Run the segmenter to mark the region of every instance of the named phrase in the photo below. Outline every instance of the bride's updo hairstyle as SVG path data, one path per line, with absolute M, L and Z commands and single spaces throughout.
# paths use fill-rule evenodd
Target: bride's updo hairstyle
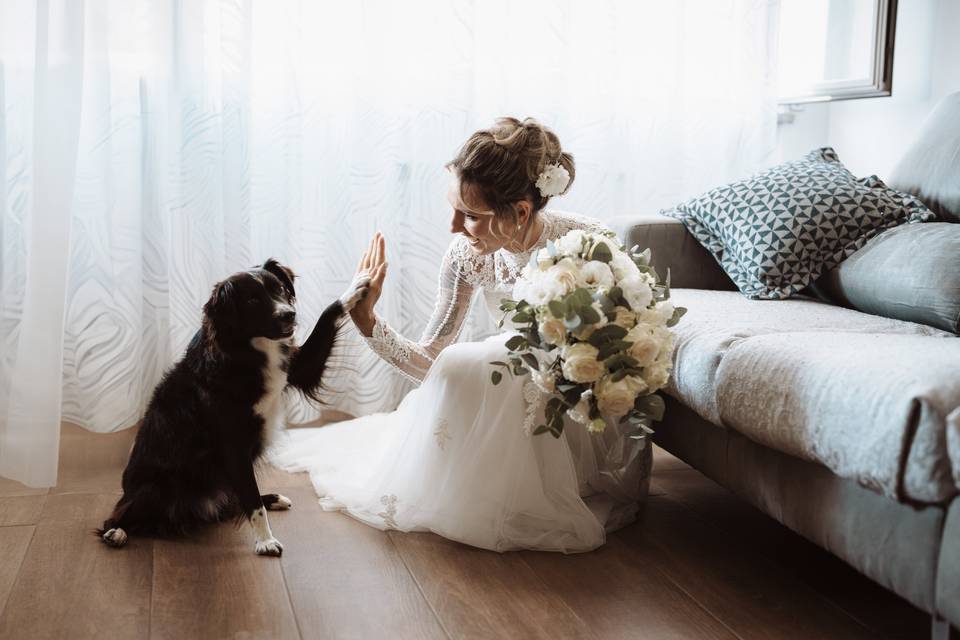
M 516 222 L 514 203 L 524 200 L 531 201 L 533 214 L 540 211 L 551 198 L 542 196 L 536 185 L 539 176 L 546 166 L 559 163 L 569 173 L 570 181 L 562 193 L 568 192 L 575 176 L 574 156 L 563 151 L 556 133 L 532 118 L 521 120 L 511 117 L 498 118 L 491 128 L 478 131 L 471 135 L 454 159 L 446 166 L 455 170 L 460 181 L 461 200 L 468 189 L 502 220 Z

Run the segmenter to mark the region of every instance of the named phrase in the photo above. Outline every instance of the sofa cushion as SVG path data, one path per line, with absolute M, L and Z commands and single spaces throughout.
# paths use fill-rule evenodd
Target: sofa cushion
M 688 308 L 688 312 L 674 329 L 676 338 L 675 367 L 667 392 L 680 399 L 707 420 L 719 425 L 721 421 L 717 404 L 716 383 L 717 370 L 726 353 L 740 342 L 754 336 L 790 332 L 826 332 L 952 336 L 946 332 L 923 325 L 871 315 L 809 299 L 799 298 L 780 301 L 750 300 L 735 292 L 688 289 L 672 289 L 672 300 L 676 305 Z
M 745 179 L 712 190 L 663 213 L 682 220 L 689 230 L 715 257 L 742 292 L 750 298 L 786 299 L 804 289 L 825 271 L 837 265 L 882 230 L 908 222 L 920 222 L 933 219 L 935 215 L 914 196 L 890 189 L 875 176 L 858 179 L 843 166 L 832 149 L 824 148 L 812 152 L 800 160 L 784 163 Z
M 803 459 L 819 462 L 837 473 L 895 499 L 940 503 L 958 494 L 947 445 L 948 431 L 960 428 L 948 418 L 960 405 L 960 338 L 834 331 L 768 334 L 740 341 L 726 352 L 716 372 L 716 395 L 721 422 L 756 442 Z
M 916 195 L 936 213 L 941 220 L 949 222 L 960 222 L 960 182 L 957 178 L 960 173 L 960 92 L 946 96 L 927 118 L 917 139 L 907 150 L 891 174 L 889 184 L 893 187 Z
M 737 290 L 735 285 L 714 258 L 689 232 L 681 221 L 658 213 L 633 216 L 621 216 L 605 221 L 609 228 L 616 232 L 627 247 L 638 246 L 643 249 L 649 248 L 651 252 L 651 264 L 662 278 L 669 272 L 672 287 L 723 290 Z
M 905 225 L 885 231 L 817 281 L 811 289 L 822 299 L 873 314 L 928 324 L 955 333 L 960 333 L 960 224 L 929 223 L 921 225 Z

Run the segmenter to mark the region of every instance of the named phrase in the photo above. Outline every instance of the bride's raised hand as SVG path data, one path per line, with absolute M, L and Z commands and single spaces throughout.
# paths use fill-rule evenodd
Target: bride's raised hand
M 367 279 L 365 295 L 349 310 L 354 323 L 363 335 L 367 336 L 371 335 L 375 322 L 374 307 L 381 294 L 387 268 L 385 242 L 384 237 L 378 232 L 373 238 L 369 246 L 361 258 L 354 279 L 355 284 Z

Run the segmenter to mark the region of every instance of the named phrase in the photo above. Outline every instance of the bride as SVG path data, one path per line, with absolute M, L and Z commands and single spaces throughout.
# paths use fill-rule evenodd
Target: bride
M 544 422 L 539 392 L 528 376 L 507 377 L 498 385 L 491 384 L 491 361 L 507 359 L 504 334 L 480 342 L 456 343 L 475 294 L 482 297 L 489 311 L 499 319 L 499 300 L 510 296 L 519 272 L 534 251 L 574 229 L 603 230 L 597 221 L 544 208 L 551 196 L 567 192 L 575 174 L 573 156 L 563 151 L 555 133 L 532 119 L 500 118 L 492 128 L 473 133 L 449 166 L 453 240 L 442 260 L 436 307 L 419 342 L 401 336 L 373 311 L 387 274 L 385 239 L 377 233 L 357 269 L 371 277 L 369 295 L 350 312 L 354 323 L 373 351 L 418 385 L 393 412 L 371 415 L 315 429 L 292 429 L 271 453 L 271 461 L 286 471 L 308 471 L 324 510 L 339 510 L 376 528 L 404 531 L 431 531 L 453 540 L 491 550 L 531 549 L 571 553 L 592 550 L 605 543 L 605 533 L 631 522 L 647 492 L 652 451 L 611 423 L 601 434 L 589 434 L 582 425 L 568 420 L 561 438 L 531 434 L 531 425 Z

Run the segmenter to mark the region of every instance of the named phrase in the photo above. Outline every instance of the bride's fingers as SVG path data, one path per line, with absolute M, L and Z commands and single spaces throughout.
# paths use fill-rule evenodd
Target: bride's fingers
M 386 263 L 386 251 L 385 238 L 380 234 L 378 247 L 379 251 L 379 258 L 381 263 Z
M 371 238 L 370 243 L 361 260 L 360 271 L 368 271 L 372 265 L 372 257 L 376 241 L 376 235 Z
M 378 232 L 374 240 L 374 245 L 372 248 L 372 256 L 371 266 L 374 268 L 378 267 L 382 261 L 383 239 L 382 235 Z
M 376 289 L 376 290 L 381 292 L 387 269 L 387 262 L 382 262 L 376 269 L 373 274 L 371 280 L 371 287 Z

